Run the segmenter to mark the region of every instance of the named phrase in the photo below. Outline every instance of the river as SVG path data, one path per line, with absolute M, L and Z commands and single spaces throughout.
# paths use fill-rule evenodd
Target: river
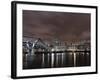
M 86 66 L 90 66 L 91 65 L 91 61 L 90 52 L 67 52 L 65 53 L 46 53 L 48 54 L 40 53 L 42 54 L 38 53 L 40 54 L 29 55 L 27 54 L 23 55 L 23 69 L 34 69 L 49 68 L 53 68 L 68 67 L 77 67 Z

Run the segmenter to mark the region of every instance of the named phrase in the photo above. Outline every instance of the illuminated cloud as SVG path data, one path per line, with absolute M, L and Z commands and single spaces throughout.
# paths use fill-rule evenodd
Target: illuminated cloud
M 74 40 L 85 40 L 90 39 L 90 14 L 84 13 L 75 13 L 59 12 L 55 12 L 39 11 L 34 11 L 24 10 L 23 13 L 23 36 L 32 37 L 45 39 L 43 40 L 53 40 L 55 38 L 60 38 L 58 39 L 66 41 L 69 40 L 67 41 Z

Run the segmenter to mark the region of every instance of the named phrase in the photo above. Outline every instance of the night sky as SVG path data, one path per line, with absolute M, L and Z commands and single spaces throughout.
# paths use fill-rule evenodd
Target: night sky
M 54 39 L 56 38 L 63 41 L 75 41 L 86 40 L 90 40 L 90 14 L 84 13 L 75 13 L 59 12 L 53 12 L 41 11 L 37 11 L 23 10 L 23 37 L 27 37 L 40 38 L 44 40 L 49 40 L 49 41 Z

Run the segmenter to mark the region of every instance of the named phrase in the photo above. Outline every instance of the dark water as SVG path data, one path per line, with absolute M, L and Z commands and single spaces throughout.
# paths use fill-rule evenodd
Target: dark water
M 90 61 L 91 63 L 90 58 L 90 52 L 74 52 L 76 53 L 70 52 L 66 52 L 68 53 L 51 53 L 43 54 L 45 53 L 40 54 L 28 55 L 27 54 L 23 55 L 23 69 L 34 69 L 38 68 L 36 69 L 43 68 L 52 68 L 67 67 L 75 67 L 86 66 L 90 66 L 91 65 Z

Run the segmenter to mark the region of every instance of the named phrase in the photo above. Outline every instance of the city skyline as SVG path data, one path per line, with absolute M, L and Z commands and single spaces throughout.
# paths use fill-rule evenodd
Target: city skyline
M 90 30 L 90 14 L 88 13 L 76 13 L 60 12 L 42 11 L 35 11 L 27 10 L 23 10 L 23 69 L 32 69 L 45 68 L 49 68 L 68 67 L 73 67 L 86 66 L 90 66 L 91 64 L 91 57 L 90 59 L 91 53 L 91 48 L 90 43 L 91 45 L 90 35 L 91 31 Z M 88 42 L 84 42 L 85 39 Z M 70 43 L 71 42 L 73 43 Z

